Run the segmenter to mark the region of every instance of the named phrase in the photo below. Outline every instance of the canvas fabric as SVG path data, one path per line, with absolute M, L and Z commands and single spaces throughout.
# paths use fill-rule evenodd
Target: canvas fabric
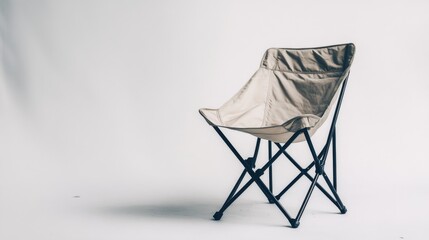
M 297 131 L 306 127 L 311 135 L 323 124 L 336 100 L 341 84 L 348 75 L 355 51 L 353 43 L 332 46 L 301 49 L 279 48 L 271 48 L 266 51 L 263 57 L 259 68 L 247 83 L 227 102 L 217 109 L 203 108 L 199 110 L 201 114 L 210 125 L 232 129 L 248 133 L 260 138 L 277 142 L 285 142 Z M 294 141 L 302 141 L 304 138 L 298 138 Z

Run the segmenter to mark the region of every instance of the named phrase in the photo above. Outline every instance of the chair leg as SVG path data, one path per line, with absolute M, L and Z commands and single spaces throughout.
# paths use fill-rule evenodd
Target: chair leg
M 255 180 L 258 185 L 262 191 L 268 191 L 268 193 L 267 193 L 270 197 L 271 201 L 275 204 L 288 220 L 293 228 L 295 228 L 299 226 L 299 221 L 297 225 L 295 219 L 293 219 L 283 207 L 277 199 L 272 194 L 262 181 L 259 178 Z
M 336 128 L 337 127 L 333 126 L 332 141 L 332 145 L 333 171 L 333 186 L 329 180 L 328 176 L 324 173 L 323 176 L 325 180 L 335 197 L 339 205 L 340 210 L 343 215 L 347 212 L 347 209 L 343 204 L 338 194 L 337 193 L 337 169 L 336 142 Z
M 331 183 L 329 179 L 324 170 L 324 161 L 319 159 L 316 155 L 316 153 L 310 137 L 308 132 L 307 129 L 304 133 L 307 142 L 315 162 L 316 166 L 316 175 L 318 178 L 318 174 L 323 176 L 324 179 L 334 196 L 338 204 L 337 206 L 339 207 L 342 214 L 346 213 L 347 211 L 346 207 L 343 204 L 333 185 Z M 324 159 L 326 160 L 326 156 L 328 149 L 327 147 L 325 150 L 326 152 L 323 158 Z
M 344 214 L 347 212 L 347 209 L 342 202 L 336 190 L 330 181 L 328 177 L 324 171 L 322 175 L 322 176 L 336 199 L 339 205 L 340 211 L 343 215 Z
M 319 175 L 317 172 L 308 191 L 300 208 L 296 217 L 296 221 L 298 225 L 304 211 L 313 192 L 315 186 L 317 182 Z
M 300 166 L 285 150 L 283 153 L 286 157 L 300 172 L 279 194 L 275 197 L 279 200 L 302 176 L 306 176 L 311 182 L 315 179 L 307 172 L 315 165 L 314 161 L 305 168 L 305 169 Z M 316 187 L 341 211 L 343 209 L 342 208 L 334 198 L 318 183 L 316 181 Z M 324 148 L 319 154 L 318 157 L 320 159 L 324 156 L 325 152 Z M 279 149 L 281 146 L 280 144 L 276 143 Z
M 233 188 L 222 206 L 220 210 L 216 212 L 213 216 L 214 220 L 220 220 L 223 214 L 223 211 L 226 210 L 227 206 L 231 205 L 227 203 L 229 203 L 229 202 L 232 198 L 236 192 L 244 177 L 246 173 L 246 172 L 244 169 L 243 171 Z
M 247 189 L 254 181 L 268 199 L 275 204 L 288 220 L 291 223 L 292 227 L 296 227 L 299 225 L 296 225 L 294 220 L 283 207 L 274 196 L 260 178 L 260 177 L 263 173 L 264 172 L 259 169 L 255 172 L 252 170 L 246 169 L 245 171 L 249 173 L 251 175 L 252 179 L 247 182 L 235 195 L 227 199 L 227 200 L 219 211 L 215 213 L 213 217 L 215 220 L 219 220 L 222 216 L 224 211 Z
M 220 130 L 218 127 L 214 127 L 215 130 L 220 136 L 237 158 L 243 166 L 246 172 L 250 175 L 251 179 L 233 196 L 228 199 L 224 204 L 224 205 L 213 217 L 216 219 L 220 219 L 225 211 L 254 181 L 256 184 L 268 199 L 269 201 L 274 203 L 284 215 L 293 227 L 298 227 L 299 223 L 296 222 L 288 213 L 274 196 L 270 190 L 263 182 L 260 177 L 262 176 L 265 170 L 267 170 L 282 153 L 296 138 L 296 137 L 303 132 L 301 131 L 296 132 L 272 158 L 261 168 L 255 171 L 254 172 L 252 168 L 241 156 L 230 142 Z
M 321 165 L 320 166 L 320 161 L 316 153 L 313 145 L 308 132 L 305 128 L 304 134 L 308 145 L 312 155 L 316 168 L 316 174 L 308 191 L 301 206 L 295 219 L 295 224 L 299 225 L 300 222 L 299 222 L 311 196 L 315 187 L 320 174 L 322 173 L 323 169 Z
M 244 193 L 245 190 L 253 184 L 254 180 L 255 179 L 250 179 L 237 193 L 230 198 L 226 200 L 224 204 L 219 211 L 216 212 L 213 216 L 214 220 L 220 220 L 223 215 L 223 212 L 243 193 Z
M 272 194 L 273 192 L 273 172 L 272 165 L 270 165 L 269 168 L 269 189 Z M 268 159 L 271 159 L 272 157 L 272 142 L 270 141 L 268 141 Z M 269 203 L 274 203 L 274 202 L 269 200 Z
M 216 212 L 213 216 L 214 220 L 220 220 L 223 214 L 223 213 L 232 203 L 238 196 L 242 194 L 241 193 L 237 196 L 233 195 L 235 194 L 243 179 L 246 174 L 247 170 L 243 170 L 243 171 L 233 188 L 222 206 L 220 210 Z M 258 138 L 256 144 L 254 153 L 253 157 L 246 160 L 245 161 L 248 165 L 251 168 L 255 168 L 255 165 L 259 149 L 260 143 L 260 138 Z M 243 190 L 242 192 L 245 192 L 244 191 L 247 187 Z M 248 182 L 249 186 L 250 186 L 251 182 L 250 185 Z
M 268 142 L 269 150 L 269 161 L 261 168 L 254 171 L 255 163 L 259 147 L 260 139 L 258 138 L 253 158 L 251 158 L 244 160 L 234 147 L 220 130 L 216 126 L 214 128 L 237 158 L 243 166 L 244 169 L 220 210 L 214 214 L 213 218 L 217 220 L 221 219 L 224 211 L 250 186 L 255 183 L 267 198 L 270 203 L 274 203 L 287 219 L 293 228 L 298 227 L 302 216 L 311 197 L 315 187 L 317 187 L 340 209 L 341 213 L 345 213 L 347 210 L 338 195 L 334 186 L 329 179 L 324 170 L 324 166 L 327 153 L 329 148 L 329 144 L 325 145 L 322 151 L 317 156 L 309 134 L 306 128 L 297 132 L 282 146 L 276 143 L 279 149 L 272 157 L 272 143 Z M 291 183 L 276 196 L 273 195 L 272 165 L 281 154 L 286 156 L 301 172 Z M 298 181 L 302 176 L 306 176 L 311 181 L 311 185 L 295 218 L 292 218 L 289 214 L 279 202 L 280 197 Z M 286 152 L 286 149 L 296 138 L 300 133 L 304 133 L 305 137 L 313 158 L 313 162 L 304 169 Z M 324 178 L 334 197 L 333 197 L 322 187 L 317 182 L 320 176 Z M 268 168 L 269 172 L 269 184 L 268 188 L 261 179 L 261 177 Z M 251 179 L 239 190 L 238 189 L 241 184 L 246 173 L 250 175 Z M 316 173 L 313 178 L 308 172 L 312 167 L 316 167 Z
M 335 125 L 333 129 L 332 142 L 332 149 L 333 167 L 333 186 L 336 191 L 337 189 L 337 173 L 336 168 L 337 170 L 336 155 L 336 130 Z

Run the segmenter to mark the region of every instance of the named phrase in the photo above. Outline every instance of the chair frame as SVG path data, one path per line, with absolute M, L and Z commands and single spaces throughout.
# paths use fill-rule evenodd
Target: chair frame
M 220 210 L 213 215 L 214 220 L 220 220 L 225 210 L 249 187 L 255 182 L 267 198 L 270 203 L 274 203 L 284 215 L 290 223 L 292 228 L 298 228 L 301 218 L 315 187 L 316 187 L 339 209 L 341 214 L 345 214 L 347 210 L 340 198 L 337 192 L 337 183 L 336 128 L 336 124 L 349 75 L 347 75 L 343 82 L 326 142 L 319 154 L 317 155 L 307 128 L 301 129 L 294 133 L 283 146 L 278 143 L 273 143 L 280 149 L 272 156 L 272 141 L 268 141 L 268 162 L 259 169 L 254 170 L 261 139 L 257 138 L 254 155 L 245 160 L 239 153 L 223 133 L 217 126 L 212 126 L 243 166 L 244 169 Z M 300 172 L 279 194 L 273 196 L 273 181 L 272 164 L 283 154 Z M 303 176 L 310 180 L 311 184 L 297 214 L 294 218 L 289 214 L 279 201 L 282 196 Z M 300 134 L 304 134 L 307 143 L 313 159 L 312 163 L 304 168 L 297 163 L 294 158 L 289 155 L 286 150 Z M 331 143 L 332 141 L 333 183 L 330 180 L 324 169 Z M 268 168 L 269 172 L 269 185 L 268 188 L 260 178 Z M 320 176 L 322 176 L 330 190 L 332 195 L 317 182 Z M 250 175 L 251 179 L 238 190 L 246 173 Z M 313 177 L 307 172 L 315 166 L 315 176 Z

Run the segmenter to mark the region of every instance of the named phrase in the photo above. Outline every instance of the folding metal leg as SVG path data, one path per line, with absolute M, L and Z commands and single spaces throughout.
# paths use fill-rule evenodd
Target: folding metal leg
M 222 216 L 223 211 L 240 195 L 233 199 L 234 196 L 237 190 L 246 174 L 247 170 L 243 170 L 243 171 L 237 181 L 224 203 L 220 211 L 216 212 L 213 216 L 215 220 L 219 220 Z M 246 160 L 245 160 L 248 165 L 252 168 L 255 168 L 255 165 L 259 149 L 260 142 L 260 138 L 257 138 L 257 140 L 253 157 Z
M 324 171 L 322 175 L 325 181 L 332 192 L 338 203 L 340 210 L 341 213 L 344 214 L 347 212 L 347 209 L 343 204 L 336 190 L 330 181 L 328 177 Z
M 299 224 L 299 221 L 306 207 L 311 196 L 318 179 L 319 176 L 322 172 L 323 167 L 321 166 L 321 162 L 315 151 L 308 132 L 309 131 L 305 130 L 304 133 L 306 140 L 312 155 L 315 164 L 314 164 L 316 168 L 316 174 L 305 197 L 303 202 L 299 210 L 297 215 L 296 220 Z
M 306 176 L 312 183 L 314 179 L 308 172 L 311 168 L 312 169 L 315 164 L 315 162 L 314 161 L 305 168 L 303 168 L 285 151 L 283 153 L 298 170 L 300 170 L 300 173 L 284 188 L 280 193 L 275 196 L 279 200 L 302 176 Z M 343 209 L 342 208 L 334 198 L 318 183 L 316 181 L 316 187 L 341 211 Z M 320 159 L 324 156 L 325 152 L 325 148 L 319 153 L 318 158 Z M 276 143 L 276 144 L 280 149 L 281 145 L 280 144 Z
M 270 203 L 274 203 L 285 216 L 293 228 L 298 227 L 302 216 L 311 197 L 315 187 L 319 188 L 340 210 L 344 214 L 347 210 L 338 195 L 334 186 L 330 181 L 324 170 L 324 166 L 328 153 L 330 142 L 330 137 L 321 152 L 317 155 L 307 129 L 303 129 L 297 132 L 282 146 L 277 143 L 275 143 L 279 149 L 276 154 L 272 157 L 272 145 L 270 141 L 268 143 L 268 149 L 269 161 L 261 168 L 254 171 L 255 165 L 260 144 L 260 140 L 258 137 L 253 157 L 244 160 L 234 147 L 217 126 L 214 128 L 243 166 L 244 169 L 220 210 L 214 214 L 213 218 L 217 220 L 221 219 L 224 211 L 249 187 L 254 183 L 258 186 L 267 198 Z M 272 165 L 278 158 L 282 154 L 288 158 L 294 166 L 298 168 L 301 172 L 276 196 L 273 195 L 272 188 L 273 183 L 272 178 Z M 308 190 L 301 206 L 295 218 L 292 218 L 291 216 L 278 201 L 284 193 L 290 189 L 302 176 L 306 176 L 312 182 Z M 305 168 L 302 168 L 285 150 L 296 138 L 301 133 L 305 134 L 305 138 L 312 156 L 313 162 Z M 317 183 L 320 176 L 325 180 L 333 195 L 329 194 L 322 186 Z M 269 187 L 266 186 L 260 178 L 268 168 L 269 170 Z M 250 175 L 251 179 L 246 182 L 243 187 L 239 188 L 246 173 Z M 307 172 L 315 166 L 316 172 L 314 178 Z
M 270 165 L 269 168 L 269 189 L 272 194 L 273 192 L 273 174 L 272 165 Z M 270 141 L 268 141 L 268 159 L 271 159 L 272 157 L 272 142 Z M 269 201 L 269 203 L 274 203 L 271 201 Z
M 337 190 L 337 175 L 336 171 L 337 167 L 336 160 L 336 133 L 335 126 L 333 127 L 332 144 L 332 149 L 333 167 L 333 185 L 335 190 Z
M 325 153 L 324 153 L 322 158 L 316 155 L 316 151 L 315 150 L 308 131 L 304 131 L 304 133 L 309 149 L 310 147 L 311 154 L 313 158 L 316 169 L 316 174 L 306 195 L 299 211 L 296 218 L 296 221 L 299 221 L 312 194 L 315 186 L 320 175 L 322 175 L 325 181 L 330 189 L 336 200 L 336 206 L 340 209 L 341 213 L 346 213 L 347 211 L 346 207 L 343 204 L 335 189 L 332 185 L 329 179 L 324 170 L 324 165 L 329 147 L 327 144 L 324 148 Z
M 241 156 L 230 142 L 220 130 L 218 127 L 214 126 L 215 131 L 217 132 L 244 167 L 246 172 L 250 175 L 251 179 L 236 193 L 231 195 L 224 204 L 221 209 L 217 212 L 213 216 L 215 220 L 219 220 L 222 216 L 224 211 L 247 189 L 254 181 L 268 199 L 269 201 L 274 203 L 284 215 L 293 227 L 298 227 L 299 223 L 296 222 L 283 207 L 260 178 L 263 174 L 266 169 L 269 168 L 282 153 L 296 138 L 296 137 L 303 132 L 301 131 L 296 132 L 281 148 L 263 167 L 254 171 L 246 162 Z M 233 189 L 235 191 L 235 185 Z

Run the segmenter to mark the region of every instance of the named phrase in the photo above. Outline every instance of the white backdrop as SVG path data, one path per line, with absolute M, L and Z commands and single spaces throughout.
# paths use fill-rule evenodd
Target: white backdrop
M 427 74 L 429 50 L 429 3 L 425 1 L 98 1 L 16 1 L 0 0 L 1 55 L 0 64 L 0 239 L 146 239 L 231 237 L 241 234 L 257 238 L 268 235 L 281 237 L 343 239 L 424 239 L 425 215 L 429 214 L 429 186 L 427 145 L 429 110 L 429 86 Z M 255 188 L 239 203 L 231 211 L 232 218 L 216 223 L 209 220 L 211 215 L 220 205 L 240 170 L 239 164 L 216 134 L 196 111 L 202 107 L 218 107 L 237 91 L 257 69 L 264 51 L 270 47 L 308 47 L 354 42 L 357 50 L 338 125 L 340 193 L 349 210 L 347 215 L 330 215 L 318 210 L 335 211 L 324 199 L 313 198 L 298 230 L 283 228 L 288 223 L 272 208 L 263 204 L 257 212 L 251 212 L 254 205 L 265 200 Z M 252 138 L 229 133 L 244 154 L 251 154 Z

